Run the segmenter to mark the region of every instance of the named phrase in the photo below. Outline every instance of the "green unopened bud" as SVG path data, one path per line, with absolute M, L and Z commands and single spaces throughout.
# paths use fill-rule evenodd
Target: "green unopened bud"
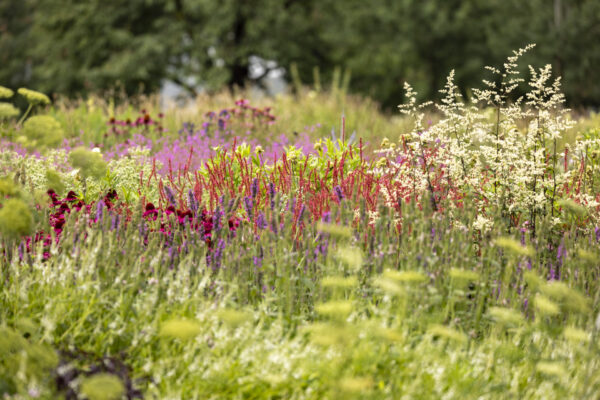
M 22 96 L 31 104 L 35 105 L 40 104 L 45 105 L 50 104 L 50 100 L 48 96 L 40 92 L 24 88 L 18 89 L 18 93 Z
M 31 234 L 33 227 L 33 221 L 32 214 L 29 208 L 21 199 L 12 198 L 3 202 L 3 206 L 0 210 L 0 233 L 4 236 L 15 239 L 24 236 Z
M 11 98 L 14 94 L 14 93 L 11 89 L 1 86 L 0 87 L 0 98 Z
M 99 179 L 105 175 L 107 170 L 107 165 L 100 154 L 82 147 L 79 147 L 70 152 L 69 159 L 73 167 L 78 168 L 81 175 L 85 178 L 92 177 L 96 179 Z

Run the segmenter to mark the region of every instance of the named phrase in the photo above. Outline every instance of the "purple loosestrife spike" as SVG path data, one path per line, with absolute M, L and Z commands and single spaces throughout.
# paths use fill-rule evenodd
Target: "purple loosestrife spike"
M 341 187 L 338 185 L 337 184 L 334 188 L 334 191 L 337 197 L 339 202 L 341 202 L 344 198 L 344 196 Z
M 252 182 L 251 189 L 251 193 L 253 201 L 256 198 L 258 190 L 258 179 L 256 178 L 254 178 Z
M 247 196 L 247 197 L 244 198 L 244 203 L 245 209 L 247 213 L 249 220 L 252 221 L 253 219 L 253 202 L 252 198 Z
M 600 227 L 595 227 L 595 234 L 596 242 L 599 242 L 600 240 Z
M 174 195 L 171 189 L 167 186 L 165 186 L 164 189 L 165 193 L 170 204 L 171 205 L 175 206 L 176 204 L 175 196 Z
M 294 212 L 296 205 L 296 200 L 294 196 L 292 196 L 289 204 L 290 204 L 289 212 L 290 211 L 292 213 Z

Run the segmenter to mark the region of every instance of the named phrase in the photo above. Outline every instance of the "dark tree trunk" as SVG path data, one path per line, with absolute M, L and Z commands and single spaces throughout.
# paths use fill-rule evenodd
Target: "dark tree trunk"
M 244 87 L 248 76 L 249 69 L 247 56 L 244 54 L 236 54 L 231 65 L 229 66 L 230 72 L 230 78 L 228 82 L 228 86 L 232 91 L 237 87 Z M 241 47 L 246 35 L 246 17 L 242 9 L 243 5 L 239 4 L 237 9 L 236 16 L 233 27 L 233 47 L 234 53 Z

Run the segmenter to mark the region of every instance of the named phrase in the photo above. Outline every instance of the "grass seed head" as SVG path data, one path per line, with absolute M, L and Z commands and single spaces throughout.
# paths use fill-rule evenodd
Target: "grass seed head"
M 496 246 L 500 247 L 509 252 L 517 256 L 533 256 L 536 252 L 529 246 L 523 246 L 517 241 L 512 238 L 508 237 L 501 237 L 495 240 Z
M 545 296 L 540 294 L 536 294 L 534 301 L 534 306 L 537 312 L 543 316 L 554 316 L 559 314 L 560 310 L 559 306 L 551 300 Z
M 181 340 L 190 340 L 202 332 L 200 324 L 196 321 L 187 319 L 172 319 L 163 323 L 160 330 L 160 336 L 180 339 Z
M 323 287 L 334 288 L 346 289 L 350 289 L 358 285 L 358 279 L 354 276 L 347 277 L 333 276 L 327 276 L 329 277 L 324 277 L 321 283 Z
M 429 326 L 429 327 L 427 332 L 435 337 L 439 337 L 443 338 L 459 343 L 466 343 L 468 340 L 467 335 L 457 330 L 447 326 L 436 324 Z
M 491 317 L 497 322 L 504 325 L 513 326 L 519 326 L 524 322 L 524 318 L 522 314 L 517 311 L 513 309 L 506 308 L 500 307 L 491 307 L 488 312 Z
M 393 280 L 397 282 L 410 283 L 421 283 L 427 281 L 428 277 L 424 274 L 420 272 L 416 271 L 399 271 L 388 269 L 386 269 L 383 274 L 384 277 Z

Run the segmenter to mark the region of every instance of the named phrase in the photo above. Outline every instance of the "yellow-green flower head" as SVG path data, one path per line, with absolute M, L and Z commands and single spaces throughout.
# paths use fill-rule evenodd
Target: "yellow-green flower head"
M 81 174 L 84 178 L 91 177 L 99 179 L 106 175 L 107 165 L 103 159 L 101 154 L 82 147 L 79 147 L 70 152 L 69 156 L 69 160 L 74 168 L 78 168 Z
M 256 154 L 262 154 L 264 151 L 265 150 L 261 147 L 263 146 L 257 145 L 254 150 Z
M 12 238 L 17 238 L 31 234 L 33 229 L 33 218 L 30 209 L 21 199 L 12 198 L 3 202 L 3 206 L 0 210 L 0 235 Z
M 31 104 L 40 104 L 45 105 L 50 104 L 50 100 L 48 96 L 40 92 L 24 88 L 20 88 L 17 92 L 22 96 L 26 98 L 27 101 Z
M 10 179 L 5 177 L 6 178 L 0 178 L 0 202 L 3 198 L 8 197 L 13 197 L 19 194 L 19 189 L 17 185 Z
M 34 116 L 26 120 L 23 127 L 23 131 L 26 137 L 30 140 L 32 145 L 38 145 L 55 146 L 60 144 L 64 137 L 64 132 L 59 122 L 51 116 L 40 115 L 38 116 Z
M 1 86 L 0 87 L 0 98 L 11 98 L 14 94 L 14 93 L 11 89 Z
M 88 400 L 114 400 L 121 399 L 125 391 L 122 381 L 115 375 L 107 373 L 99 373 L 86 378 L 81 382 L 81 393 L 83 393 Z
M 314 149 L 317 151 L 321 151 L 322 147 L 322 141 L 319 139 L 318 141 L 314 143 Z
M 19 114 L 19 110 L 11 104 L 3 102 L 0 102 L 0 120 L 3 119 L 7 119 L 18 116 Z

